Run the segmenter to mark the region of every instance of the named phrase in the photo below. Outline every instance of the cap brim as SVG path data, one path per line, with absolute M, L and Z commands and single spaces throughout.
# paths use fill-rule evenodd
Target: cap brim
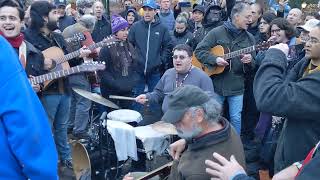
M 170 110 L 170 109 L 166 111 L 161 120 L 168 123 L 172 123 L 172 124 L 177 122 L 181 120 L 187 109 L 177 110 Z
M 312 28 L 311 28 L 307 26 L 299 26 L 296 28 L 304 29 L 302 30 L 310 32 Z
M 148 5 L 143 5 L 142 8 L 147 7 L 153 9 L 157 9 L 153 7 Z

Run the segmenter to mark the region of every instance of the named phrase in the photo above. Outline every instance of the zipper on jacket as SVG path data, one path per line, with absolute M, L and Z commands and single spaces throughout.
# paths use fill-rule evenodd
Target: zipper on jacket
M 149 24 L 148 30 L 147 45 L 146 58 L 144 70 L 144 75 L 146 75 L 147 67 L 148 60 L 149 46 L 150 33 L 151 21 Z

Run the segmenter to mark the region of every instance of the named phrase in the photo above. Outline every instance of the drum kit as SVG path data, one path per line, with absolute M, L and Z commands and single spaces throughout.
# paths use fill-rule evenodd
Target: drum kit
M 115 179 L 117 178 L 122 167 L 126 161 L 119 156 L 119 148 L 123 143 L 130 144 L 128 139 L 124 142 L 124 135 L 118 133 L 125 133 L 126 138 L 128 138 L 129 134 L 133 132 L 134 138 L 141 139 L 142 142 L 148 140 L 148 143 L 155 135 L 158 141 L 160 136 L 165 137 L 178 134 L 175 128 L 172 124 L 170 124 L 160 121 L 145 127 L 134 128 L 129 124 L 133 122 L 139 123 L 142 119 L 141 113 L 127 109 L 120 109 L 120 107 L 114 103 L 98 94 L 79 89 L 73 88 L 74 91 L 80 95 L 94 102 L 113 109 L 110 113 L 104 112 L 95 117 L 92 116 L 89 129 L 90 138 L 87 140 L 72 141 L 72 148 L 73 168 L 77 180 L 106 179 Z M 134 100 L 136 98 L 120 96 L 115 96 L 111 95 L 109 99 Z M 137 133 L 142 130 L 152 129 L 151 130 L 152 137 L 148 137 L 148 133 Z M 168 146 L 170 142 L 166 143 L 161 142 L 167 146 Z M 119 134 L 111 134 L 116 132 Z M 157 142 L 151 144 L 159 144 Z M 133 144 L 137 143 L 134 140 Z

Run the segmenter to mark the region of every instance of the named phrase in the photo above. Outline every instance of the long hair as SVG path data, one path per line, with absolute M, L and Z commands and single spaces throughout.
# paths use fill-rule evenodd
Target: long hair
M 30 27 L 31 29 L 38 30 L 44 26 L 45 22 L 44 18 L 42 17 L 48 17 L 50 12 L 51 11 L 56 8 L 55 6 L 47 1 L 37 1 L 33 3 L 32 4 L 30 10 L 30 16 L 31 20 Z

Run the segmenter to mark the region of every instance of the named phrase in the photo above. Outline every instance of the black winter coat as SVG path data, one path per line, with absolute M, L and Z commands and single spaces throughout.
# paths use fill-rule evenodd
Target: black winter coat
M 274 163 L 275 161 L 275 171 L 277 172 L 297 161 L 301 161 L 320 139 L 320 110 L 320 96 L 319 92 L 320 86 L 320 72 L 317 71 L 303 77 L 305 70 L 311 60 L 303 59 L 300 61 L 287 74 L 287 62 L 285 54 L 281 51 L 277 49 L 270 49 L 266 52 L 266 56 L 256 74 L 254 82 L 254 94 L 258 110 L 269 113 L 276 116 L 286 117 L 282 132 L 279 138 Z

